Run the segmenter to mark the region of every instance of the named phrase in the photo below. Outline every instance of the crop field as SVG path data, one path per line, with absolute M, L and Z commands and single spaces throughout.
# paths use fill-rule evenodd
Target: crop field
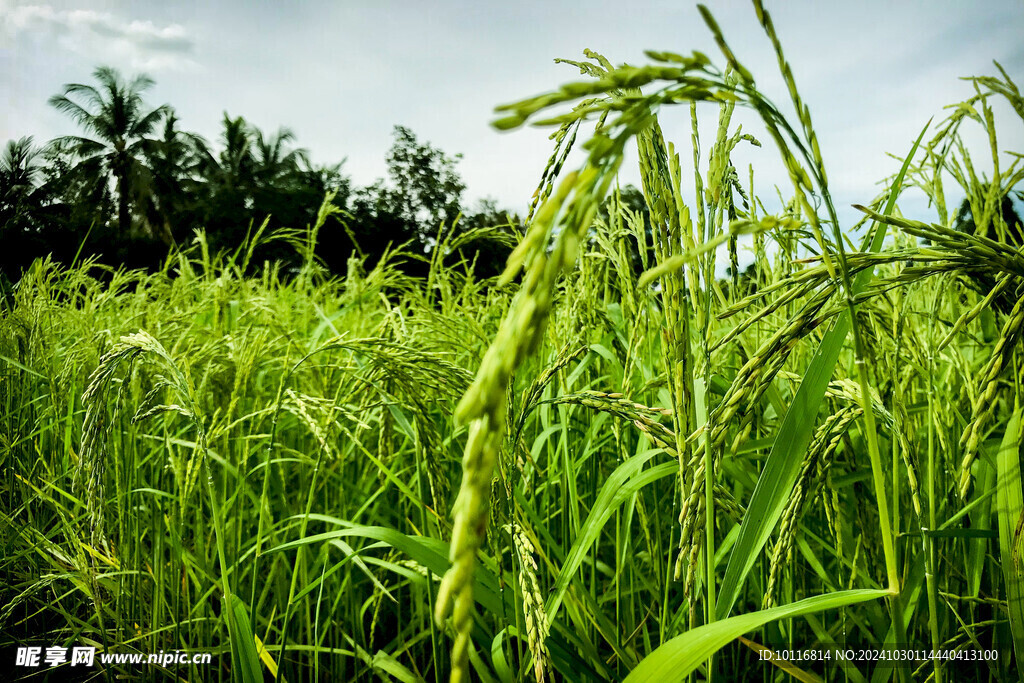
M 371 266 L 352 259 L 345 277 L 330 276 L 314 251 L 319 228 L 337 211 L 328 195 L 315 225 L 288 234 L 302 266 L 292 271 L 252 256 L 273 234 L 256 231 L 237 252 L 212 250 L 202 232 L 155 272 L 37 260 L 0 305 L 0 629 L 1 670 L 33 680 L 522 681 L 1024 681 L 1024 505 L 1020 465 L 1024 412 L 1024 230 L 1013 208 L 1024 184 L 1022 155 L 1002 148 L 996 131 L 1024 124 L 1024 98 L 1002 66 L 972 80 L 975 96 L 922 122 L 875 196 L 861 199 L 856 226 L 840 220 L 811 118 L 767 11 L 753 3 L 778 64 L 741 65 L 709 11 L 701 10 L 721 54 L 649 52 L 646 65 L 616 67 L 596 52 L 579 62 L 580 80 L 498 109 L 496 128 L 548 125 L 554 146 L 521 234 L 483 227 L 459 234 L 444 226 L 428 254 L 393 252 Z M 17 647 L 42 644 L 127 653 L 212 652 L 205 666 L 8 669 Z M 753 143 L 778 154 L 792 181 L 777 213 L 767 212 L 756 170 L 733 166 L 733 150 Z M 511 239 L 514 249 L 500 278 L 478 279 L 470 263 L 451 263 L 462 239 Z M 646 212 L 628 208 L 617 181 L 627 150 L 636 150 Z M 777 106 L 754 81 L 781 72 L 789 101 Z M 926 194 L 931 215 L 925 222 L 903 216 L 901 197 Z M 732 120 L 743 106 L 756 112 L 765 130 L 756 140 Z M 662 130 L 658 115 L 671 108 L 690 113 L 692 127 Z M 402 257 L 426 259 L 426 277 L 412 277 L 396 265 Z M 716 136 L 701 140 L 697 120 L 717 122 Z M 569 169 L 569 149 L 585 150 L 582 165 Z M 967 128 L 988 144 L 967 145 Z

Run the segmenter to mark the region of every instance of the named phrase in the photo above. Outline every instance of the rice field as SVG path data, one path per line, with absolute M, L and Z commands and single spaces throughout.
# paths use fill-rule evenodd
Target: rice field
M 580 80 L 500 109 L 495 127 L 550 126 L 554 148 L 503 276 L 478 281 L 470 263 L 450 264 L 457 234 L 444 225 L 425 279 L 402 274 L 396 251 L 373 266 L 353 261 L 345 278 L 329 276 L 312 249 L 319 226 L 334 210 L 330 196 L 298 246 L 306 260 L 295 274 L 252 259 L 260 233 L 242 251 L 215 253 L 201 234 L 155 273 L 37 260 L 0 308 L 0 644 L 6 657 L 25 645 L 89 646 L 112 652 L 211 652 L 205 666 L 5 669 L 28 680 L 451 681 L 1001 681 L 1024 680 L 1024 505 L 1021 482 L 1024 226 L 1008 222 L 1004 197 L 1020 197 L 1024 169 L 1019 152 L 1008 165 L 997 137 L 996 103 L 1024 120 L 1024 97 L 1001 66 L 973 80 L 976 96 L 922 124 L 875 197 L 864 197 L 856 226 L 840 222 L 808 105 L 802 100 L 768 12 L 754 2 L 791 99 L 783 109 L 763 95 L 706 8 L 701 11 L 722 55 L 649 53 L 646 66 L 618 67 L 594 52 L 578 63 Z M 755 170 L 733 167 L 733 150 L 752 143 L 777 151 L 792 181 L 780 212 L 767 212 Z M 625 208 L 617 180 L 627 149 L 636 149 L 647 214 Z M 934 214 L 924 223 L 901 214 L 904 193 L 925 193 Z M 733 123 L 736 106 L 754 109 L 770 139 L 757 140 Z M 687 130 L 661 129 L 659 113 L 681 106 L 692 118 Z M 970 126 L 990 143 L 971 149 L 960 133 Z M 718 122 L 714 139 L 700 139 L 697 120 Z M 565 168 L 573 146 L 587 153 L 580 168 Z M 971 219 L 965 230 L 958 198 L 966 197 Z

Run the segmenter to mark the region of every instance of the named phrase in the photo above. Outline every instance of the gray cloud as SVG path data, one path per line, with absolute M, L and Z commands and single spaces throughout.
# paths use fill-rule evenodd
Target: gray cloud
M 195 51 L 195 40 L 182 25 L 175 23 L 160 25 L 148 20 L 129 20 L 111 13 L 91 10 L 69 10 L 57 9 L 50 5 L 18 5 L 0 10 L 0 23 L 9 39 L 48 36 L 55 39 L 56 44 L 73 53 L 90 57 L 128 63 L 131 67 L 150 70 L 173 69 L 195 66 L 190 57 Z
M 550 129 L 527 128 L 498 135 L 491 127 L 494 106 L 537 94 L 581 78 L 574 68 L 553 64 L 553 57 L 580 58 L 584 46 L 603 52 L 614 62 L 647 63 L 641 49 L 702 50 L 721 66 L 721 55 L 691 0 L 642 0 L 628 13 L 612 0 L 593 0 L 585 5 L 527 0 L 511 3 L 390 0 L 386 3 L 255 3 L 242 1 L 173 3 L 147 0 L 29 0 L 26 6 L 0 0 L 0 40 L 12 48 L 0 51 L 0 85 L 11 104 L 0 108 L 0 132 L 10 138 L 32 133 L 39 139 L 74 132 L 70 121 L 46 103 L 63 82 L 82 81 L 97 63 L 152 74 L 157 82 L 150 101 L 173 103 L 184 127 L 216 140 L 225 109 L 269 131 L 288 124 L 319 163 L 348 158 L 345 169 L 359 185 L 385 174 L 384 158 L 394 124 L 404 125 L 448 153 L 464 153 L 460 169 L 468 185 L 468 200 L 492 194 L 503 205 L 524 211 L 551 152 Z M 1024 48 L 1019 38 L 1024 22 L 1019 0 L 965 3 L 961 0 L 866 0 L 860 3 L 824 3 L 813 0 L 767 0 L 802 94 L 811 109 L 837 204 L 868 201 L 880 190 L 876 183 L 900 167 L 887 153 L 903 155 L 931 116 L 935 126 L 950 113 L 942 108 L 974 94 L 961 75 L 994 75 L 996 58 L 1019 84 L 1024 80 Z M 737 56 L 753 71 L 762 90 L 793 117 L 771 47 L 748 2 L 709 2 Z M 742 109 L 735 119 L 766 145 L 738 151 L 735 161 L 745 180 L 747 164 L 755 165 L 755 192 L 770 204 L 777 184 L 786 194 L 789 176 L 755 115 Z M 689 159 L 689 107 L 666 107 L 661 114 L 666 137 Z M 1021 152 L 1024 138 L 1015 113 L 996 108 L 1000 148 Z M 716 134 L 717 109 L 701 108 L 701 136 L 706 145 Z M 988 140 L 966 138 L 983 173 Z M 625 163 L 623 182 L 639 183 L 634 155 Z M 909 191 L 900 202 L 909 205 L 917 195 Z M 567 169 L 583 160 L 574 154 Z

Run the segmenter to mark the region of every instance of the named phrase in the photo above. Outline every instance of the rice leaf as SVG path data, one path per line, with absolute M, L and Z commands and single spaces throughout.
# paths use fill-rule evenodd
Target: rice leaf
M 584 523 L 563 564 L 546 607 L 549 622 L 554 623 L 559 608 L 574 574 L 578 570 L 591 546 L 596 542 L 604 526 L 615 511 L 637 491 L 649 484 L 678 472 L 678 464 L 673 462 L 662 464 L 641 473 L 641 468 L 652 458 L 663 451 L 654 449 L 630 459 L 618 466 L 602 487 L 594 506 Z
M 822 679 L 818 675 L 800 668 L 786 660 L 772 658 L 767 660 L 772 664 L 789 675 L 796 680 L 802 683 L 821 683 Z M 741 636 L 739 639 L 740 642 L 755 652 L 762 653 L 770 655 L 773 651 L 758 643 Z
M 1013 554 L 1015 532 L 1024 510 L 1020 466 L 1020 453 L 1022 408 L 1017 405 L 1007 425 L 997 458 L 998 483 L 996 505 L 998 513 L 1000 558 L 1005 583 L 1010 626 L 1017 663 L 1018 677 L 1024 682 L 1024 667 L 1019 666 L 1024 659 L 1024 577 L 1018 564 L 1014 561 Z
M 227 612 L 228 618 L 233 620 L 234 627 L 230 631 L 232 640 L 231 644 L 233 660 L 238 666 L 240 670 L 235 672 L 236 679 L 246 683 L 261 683 L 263 678 L 260 666 L 260 658 L 257 653 L 255 636 L 252 630 L 245 605 L 237 595 L 231 594 L 230 599 L 230 606 Z
M 625 679 L 625 683 L 669 683 L 683 680 L 701 664 L 722 647 L 745 633 L 755 630 L 778 619 L 791 618 L 886 597 L 891 594 L 886 590 L 861 589 L 816 596 L 785 605 L 755 612 L 731 617 L 695 628 L 664 643 L 643 659 Z
M 372 539 L 390 545 L 427 569 L 435 576 L 442 576 L 451 564 L 448 558 L 448 544 L 436 539 L 407 535 L 387 527 L 354 525 L 345 528 L 305 537 L 278 545 L 264 551 L 264 555 L 280 552 L 308 545 L 314 545 L 348 537 L 359 537 Z M 555 667 L 564 675 L 577 675 L 583 672 L 597 679 L 611 679 L 611 672 L 606 669 L 597 670 L 577 655 L 576 649 L 580 644 L 573 641 L 573 634 L 559 624 L 552 622 L 552 631 L 548 634 L 547 643 Z M 502 591 L 494 573 L 485 567 L 478 567 L 474 577 L 473 596 L 478 604 L 493 615 L 511 614 L 516 609 L 511 591 Z M 669 476 L 669 472 L 659 472 L 661 477 Z
M 971 529 L 979 532 L 994 533 L 997 538 L 998 533 L 991 531 L 991 517 L 992 497 L 986 494 L 992 491 L 996 484 L 996 472 L 987 459 L 983 457 L 978 459 L 974 498 L 982 497 L 980 504 L 970 517 Z M 968 594 L 975 597 L 979 596 L 984 568 L 987 557 L 987 552 L 990 545 L 987 537 L 977 539 L 969 544 L 967 562 L 968 584 Z

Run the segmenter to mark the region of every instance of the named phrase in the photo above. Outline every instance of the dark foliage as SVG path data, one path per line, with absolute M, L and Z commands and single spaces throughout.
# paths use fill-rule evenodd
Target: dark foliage
M 464 183 L 456 170 L 460 155 L 451 156 L 421 140 L 407 127 L 395 126 L 393 145 L 386 155 L 388 175 L 367 187 L 355 187 L 341 171 L 342 164 L 314 166 L 306 149 L 295 147 L 295 134 L 286 127 L 267 135 L 239 116 L 223 115 L 221 134 L 214 145 L 181 128 L 171 106 L 147 107 L 142 95 L 154 82 L 142 74 L 126 81 L 112 68 L 100 67 L 93 74 L 96 84 L 69 84 L 49 102 L 76 121 L 83 133 L 36 146 L 30 137 L 8 142 L 0 164 L 0 278 L 10 286 L 35 259 L 48 255 L 66 265 L 78 258 L 95 257 L 107 266 L 156 269 L 173 250 L 190 248 L 197 230 L 204 230 L 210 249 L 231 252 L 262 227 L 264 236 L 285 234 L 282 230 L 304 231 L 315 223 L 323 200 L 329 193 L 340 212 L 330 216 L 318 232 L 316 255 L 334 273 L 343 274 L 354 256 L 370 268 L 388 251 L 404 247 L 407 255 L 402 267 L 411 275 L 423 275 L 441 229 L 458 232 L 519 222 L 487 201 L 476 212 L 463 216 Z M 500 274 L 510 250 L 508 243 L 481 229 L 445 258 L 449 265 L 471 264 L 478 277 Z M 301 257 L 289 239 L 262 239 L 249 264 L 258 270 L 266 260 L 280 262 L 285 273 L 295 271 Z

